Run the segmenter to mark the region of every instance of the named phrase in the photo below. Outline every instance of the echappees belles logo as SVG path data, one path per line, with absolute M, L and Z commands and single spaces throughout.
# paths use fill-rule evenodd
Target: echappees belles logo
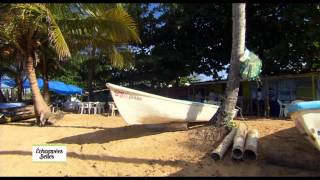
M 67 150 L 65 145 L 57 144 L 44 144 L 40 145 L 33 145 L 32 148 L 32 161 L 35 162 L 66 162 L 66 158 Z

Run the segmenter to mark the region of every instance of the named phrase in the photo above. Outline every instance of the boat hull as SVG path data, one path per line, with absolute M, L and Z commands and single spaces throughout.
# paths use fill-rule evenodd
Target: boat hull
M 311 110 L 307 110 L 297 111 L 290 114 L 291 120 L 292 118 L 295 122 L 296 127 L 299 131 L 300 133 L 304 135 L 307 140 L 311 143 L 320 151 L 320 109 L 313 109 Z
M 119 86 L 113 84 L 107 83 L 106 85 L 110 90 L 114 101 L 118 109 L 120 114 L 128 124 L 153 124 L 174 123 L 179 122 L 183 123 L 194 122 L 206 122 L 210 120 L 216 112 L 220 106 L 190 101 L 180 100 L 174 99 L 143 92 Z M 237 110 L 234 110 L 234 117 L 237 113 Z
M 290 117 L 294 120 L 297 128 L 319 151 L 320 149 L 320 101 L 307 101 L 305 102 L 299 102 L 291 104 L 288 108 L 289 113 Z
M 3 110 L 14 108 L 19 108 L 27 106 L 26 105 L 26 104 L 21 102 L 18 102 L 14 103 L 0 103 L 0 111 Z

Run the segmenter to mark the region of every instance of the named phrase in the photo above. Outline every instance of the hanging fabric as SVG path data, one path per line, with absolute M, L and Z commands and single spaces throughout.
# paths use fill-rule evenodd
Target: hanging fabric
M 262 62 L 260 58 L 255 54 L 247 49 L 246 49 L 243 57 L 240 61 L 240 71 L 241 77 L 242 79 L 251 81 L 252 80 L 259 80 L 259 76 L 262 70 Z

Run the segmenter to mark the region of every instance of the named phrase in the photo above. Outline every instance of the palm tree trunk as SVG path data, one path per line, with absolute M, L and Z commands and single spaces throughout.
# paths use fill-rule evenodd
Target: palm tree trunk
M 225 125 L 228 121 L 232 120 L 233 111 L 236 105 L 239 90 L 240 78 L 240 58 L 243 56 L 245 47 L 245 23 L 246 25 L 245 16 L 245 3 L 233 3 L 232 6 L 233 31 L 232 32 L 232 48 L 230 64 L 230 68 L 225 94 L 225 99 L 222 104 L 218 111 L 210 121 L 215 124 L 219 127 Z
M 19 74 L 16 79 L 17 84 L 17 88 L 18 100 L 20 103 L 22 100 L 23 86 L 23 84 L 22 79 L 20 74 Z
M 44 119 L 48 120 L 50 113 L 50 109 L 44 100 L 41 94 L 40 90 L 38 86 L 35 70 L 33 62 L 33 58 L 32 54 L 28 54 L 27 59 L 27 73 L 30 84 L 31 89 L 32 93 L 32 97 L 34 105 L 36 118 L 37 120 L 37 124 L 42 123 L 42 125 L 44 125 L 42 121 Z
M 45 56 L 42 60 L 42 74 L 44 83 L 43 90 L 43 96 L 46 103 L 48 104 L 50 103 L 50 99 L 49 84 L 49 79 L 48 75 L 47 62 L 48 62 L 46 58 L 45 60 L 46 57 Z
M 88 85 L 89 97 L 89 101 L 94 101 L 93 84 L 93 79 L 95 68 L 95 55 L 96 49 L 94 46 L 91 53 L 92 59 L 90 60 L 89 61 L 88 78 L 87 81 L 88 79 Z
M 88 87 L 89 97 L 89 101 L 94 101 L 93 85 L 93 81 L 94 67 L 92 62 L 89 62 L 89 66 L 87 79 Z

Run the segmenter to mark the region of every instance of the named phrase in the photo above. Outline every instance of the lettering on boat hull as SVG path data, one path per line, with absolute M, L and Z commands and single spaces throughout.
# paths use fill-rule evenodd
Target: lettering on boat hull
M 132 99 L 137 100 L 142 100 L 142 99 L 141 97 L 137 95 L 133 95 L 125 92 L 124 91 L 114 90 L 115 97 L 116 96 L 122 98 Z

